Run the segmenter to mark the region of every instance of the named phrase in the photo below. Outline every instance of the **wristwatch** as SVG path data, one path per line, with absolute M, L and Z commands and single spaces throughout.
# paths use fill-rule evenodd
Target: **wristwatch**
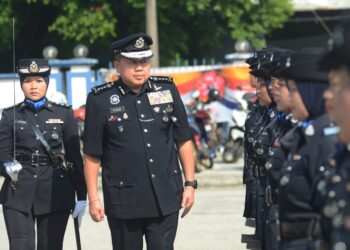
M 185 186 L 190 186 L 194 188 L 195 189 L 197 189 L 198 185 L 198 184 L 197 180 L 192 180 L 194 181 L 185 181 Z

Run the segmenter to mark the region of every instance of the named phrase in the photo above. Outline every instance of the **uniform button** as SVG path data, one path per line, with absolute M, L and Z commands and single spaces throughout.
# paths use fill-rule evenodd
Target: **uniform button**
M 36 117 L 38 114 L 35 114 Z
M 141 101 L 139 100 L 136 101 L 138 102 L 136 103 L 141 104 Z
M 152 174 L 151 177 L 154 178 L 155 178 L 155 174 Z
M 153 163 L 153 159 L 148 160 L 152 163 Z
M 144 118 L 146 116 L 143 114 L 141 114 L 141 118 Z
M 37 175 L 32 176 L 35 178 L 37 178 Z
M 39 127 L 39 125 L 36 125 L 36 127 Z
M 144 132 L 147 133 L 148 131 L 148 129 L 144 129 Z
M 120 183 L 121 187 L 124 183 L 122 180 Z
M 151 147 L 151 144 L 149 143 L 147 143 L 147 147 Z

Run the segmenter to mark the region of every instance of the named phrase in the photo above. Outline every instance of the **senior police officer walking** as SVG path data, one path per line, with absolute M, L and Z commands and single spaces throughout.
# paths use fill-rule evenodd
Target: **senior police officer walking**
M 35 237 L 37 241 L 37 249 L 44 250 L 58 250 L 62 249 L 64 235 L 70 211 L 75 205 L 75 191 L 78 199 L 72 216 L 80 216 L 84 213 L 86 202 L 86 188 L 83 173 L 83 164 L 80 149 L 78 130 L 71 107 L 59 105 L 49 101 L 45 97 L 49 82 L 50 67 L 46 59 L 22 59 L 19 63 L 18 73 L 25 100 L 14 107 L 8 108 L 3 111 L 2 118 L 0 122 L 0 174 L 6 177 L 0 193 L 0 202 L 3 206 L 3 212 L 11 250 L 28 249 L 35 249 Z M 37 230 L 37 238 L 35 233 L 35 223 Z
M 143 248 L 143 234 L 146 239 L 147 249 L 154 250 L 172 249 L 177 227 L 179 208 L 184 207 L 183 216 L 189 211 L 194 201 L 194 193 L 197 183 L 194 178 L 194 157 L 189 128 L 184 107 L 177 89 L 170 77 L 150 77 L 150 58 L 154 55 L 149 46 L 153 43 L 151 37 L 145 34 L 137 33 L 112 43 L 110 48 L 113 55 L 114 65 L 121 77 L 118 81 L 101 85 L 94 88 L 87 98 L 84 142 L 85 164 L 84 168 L 87 184 L 90 203 L 89 209 L 92 219 L 98 222 L 104 219 L 104 209 L 106 213 L 112 237 L 113 249 L 123 250 L 139 250 Z M 98 195 L 97 181 L 100 163 L 102 167 L 102 178 L 104 198 L 104 208 Z M 180 159 L 186 182 L 184 190 L 178 156 Z

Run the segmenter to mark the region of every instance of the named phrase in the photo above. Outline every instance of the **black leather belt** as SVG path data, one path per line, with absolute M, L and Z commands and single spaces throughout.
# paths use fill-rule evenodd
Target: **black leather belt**
M 257 178 L 266 176 L 266 171 L 265 166 L 261 166 L 255 165 L 253 167 L 253 175 L 256 179 Z
M 312 220 L 300 222 L 281 222 L 280 226 L 280 230 L 281 238 L 284 239 L 308 238 L 312 238 L 320 236 L 320 225 L 318 220 L 314 219 Z
M 16 158 L 21 164 L 25 165 L 29 165 L 33 167 L 46 166 L 53 165 L 53 164 L 49 156 L 45 154 L 34 153 L 32 154 L 18 154 L 17 153 Z M 58 159 L 60 159 L 59 157 Z M 62 164 L 62 161 L 61 162 Z

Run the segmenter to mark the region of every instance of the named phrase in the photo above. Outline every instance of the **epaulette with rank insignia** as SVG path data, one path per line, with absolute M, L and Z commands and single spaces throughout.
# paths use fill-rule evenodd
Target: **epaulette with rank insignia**
M 173 83 L 173 78 L 168 76 L 152 76 L 148 79 L 154 83 Z
M 109 82 L 107 83 L 106 83 L 96 86 L 92 88 L 91 89 L 92 93 L 95 95 L 97 95 L 106 91 L 111 88 L 112 88 L 114 83 L 113 82 Z
M 71 105 L 66 105 L 68 104 L 54 102 L 50 101 L 49 104 L 50 106 L 50 104 L 55 105 L 61 107 L 63 107 L 69 109 L 71 108 Z

